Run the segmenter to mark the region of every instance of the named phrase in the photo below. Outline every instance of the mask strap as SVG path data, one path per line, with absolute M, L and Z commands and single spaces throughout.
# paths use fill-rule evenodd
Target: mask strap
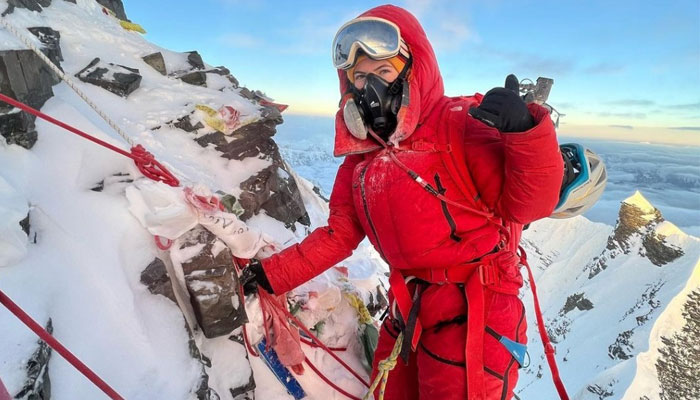
M 389 94 L 394 95 L 398 94 L 401 90 L 403 86 L 403 82 L 407 74 L 408 70 L 412 64 L 412 57 L 409 57 L 407 62 L 402 69 L 397 77 L 390 85 L 388 89 Z

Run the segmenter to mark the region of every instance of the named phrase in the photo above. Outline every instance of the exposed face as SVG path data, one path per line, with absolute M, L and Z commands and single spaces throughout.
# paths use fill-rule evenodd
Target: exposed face
M 354 85 L 357 89 L 361 89 L 365 86 L 367 74 L 372 73 L 391 83 L 398 77 L 399 73 L 388 60 L 381 60 L 379 61 L 368 58 L 363 58 L 356 66 L 353 73 Z

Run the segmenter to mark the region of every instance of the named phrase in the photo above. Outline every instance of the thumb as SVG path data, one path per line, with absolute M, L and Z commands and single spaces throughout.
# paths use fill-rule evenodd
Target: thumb
M 519 95 L 519 89 L 520 87 L 519 82 L 517 78 L 514 74 L 509 74 L 506 78 L 505 84 L 505 88 L 515 92 L 515 93 Z

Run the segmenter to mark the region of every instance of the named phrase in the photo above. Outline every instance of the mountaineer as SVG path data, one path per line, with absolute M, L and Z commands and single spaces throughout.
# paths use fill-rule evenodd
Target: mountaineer
M 278 295 L 299 286 L 349 256 L 366 235 L 390 268 L 390 312 L 383 322 L 373 367 L 373 376 L 379 373 L 378 364 L 392 353 L 398 333 L 403 332 L 402 358 L 389 375 L 384 399 L 512 399 L 522 360 L 516 359 L 499 338 L 526 345 L 526 313 L 517 293 L 524 282 L 519 270 L 518 246 L 523 226 L 551 214 L 559 201 L 564 165 L 549 112 L 538 104 L 526 104 L 518 94 L 518 79 L 509 75 L 505 87 L 466 97 L 446 97 L 435 54 L 418 20 L 406 10 L 389 5 L 373 8 L 342 26 L 336 35 L 332 49 L 342 97 L 336 117 L 334 155 L 346 157 L 338 171 L 330 199 L 328 225 L 315 230 L 301 242 L 263 260 L 253 260 L 244 273 L 245 279 Z

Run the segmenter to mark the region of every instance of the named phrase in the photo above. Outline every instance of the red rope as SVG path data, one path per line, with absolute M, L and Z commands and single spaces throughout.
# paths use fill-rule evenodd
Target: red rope
M 552 374 L 553 381 L 559 395 L 562 400 L 570 400 L 560 376 L 555 357 L 555 349 L 551 342 L 546 330 L 537 294 L 533 273 L 526 258 L 526 254 L 523 248 L 519 247 L 521 258 L 521 263 L 526 266 L 528 273 L 530 287 L 533 295 L 533 299 L 538 328 L 542 343 L 543 343 L 545 355 Z
M 321 348 L 327 353 L 331 356 L 349 372 L 354 376 L 367 387 L 369 388 L 370 384 L 358 373 L 346 363 L 319 339 L 297 318 L 293 315 L 283 306 L 281 309 L 288 319 L 289 319 L 310 338 Z M 265 290 L 260 288 L 259 288 L 259 292 Z
M 12 398 L 9 393 L 7 389 L 5 387 L 1 379 L 0 380 L 0 400 L 12 400 Z
M 303 343 L 311 347 L 318 348 L 322 347 L 318 345 L 311 340 L 310 340 L 303 336 L 301 336 L 300 339 Z M 335 347 L 327 346 L 330 350 L 335 352 L 340 351 L 346 351 L 348 347 Z
M 345 351 L 345 348 L 330 348 L 321 342 L 316 336 L 311 333 L 309 329 L 288 311 L 285 307 L 281 307 L 286 316 L 294 322 L 312 341 L 301 336 L 301 341 L 314 347 L 320 347 L 334 358 L 347 370 L 352 374 L 369 389 L 369 384 L 364 379 L 332 351 Z M 360 400 L 356 397 L 351 395 L 341 388 L 336 385 L 329 379 L 305 356 L 305 361 L 314 372 L 331 387 L 337 391 L 353 400 Z M 243 324 L 243 335 L 245 344 L 249 354 L 259 358 L 259 354 L 254 350 L 249 341 L 246 326 Z M 245 260 L 239 260 L 234 257 L 231 262 L 239 275 L 243 271 L 238 262 L 245 262 Z M 243 285 L 239 280 L 239 300 L 241 304 L 245 305 L 245 297 L 243 293 Z M 258 288 L 259 294 L 265 289 Z M 260 302 L 264 313 L 264 307 L 262 307 L 262 299 Z M 266 330 L 266 335 L 270 334 Z M 263 296 L 269 294 L 265 293 Z
M 89 380 L 104 392 L 110 399 L 117 400 L 124 400 L 121 396 L 96 374 L 34 320 L 6 295 L 0 289 L 0 304 L 2 304 L 53 349 L 58 353 Z
M 165 237 L 165 241 L 163 241 L 161 236 L 155 234 L 154 239 L 155 243 L 157 247 L 161 250 L 166 251 L 170 249 L 173 243 L 173 240 L 166 238 Z
M 69 125 L 12 98 L 0 93 L 0 100 L 20 109 L 65 129 L 75 134 L 113 151 L 132 159 L 141 173 L 145 176 L 156 181 L 161 181 L 171 186 L 179 186 L 179 180 L 155 159 L 153 155 L 140 145 L 137 145 L 131 148 L 131 152 L 128 152 Z
M 334 389 L 343 395 L 353 400 L 362 400 L 358 397 L 354 396 L 338 386 L 331 380 L 327 377 L 305 356 L 305 363 L 326 383 Z

